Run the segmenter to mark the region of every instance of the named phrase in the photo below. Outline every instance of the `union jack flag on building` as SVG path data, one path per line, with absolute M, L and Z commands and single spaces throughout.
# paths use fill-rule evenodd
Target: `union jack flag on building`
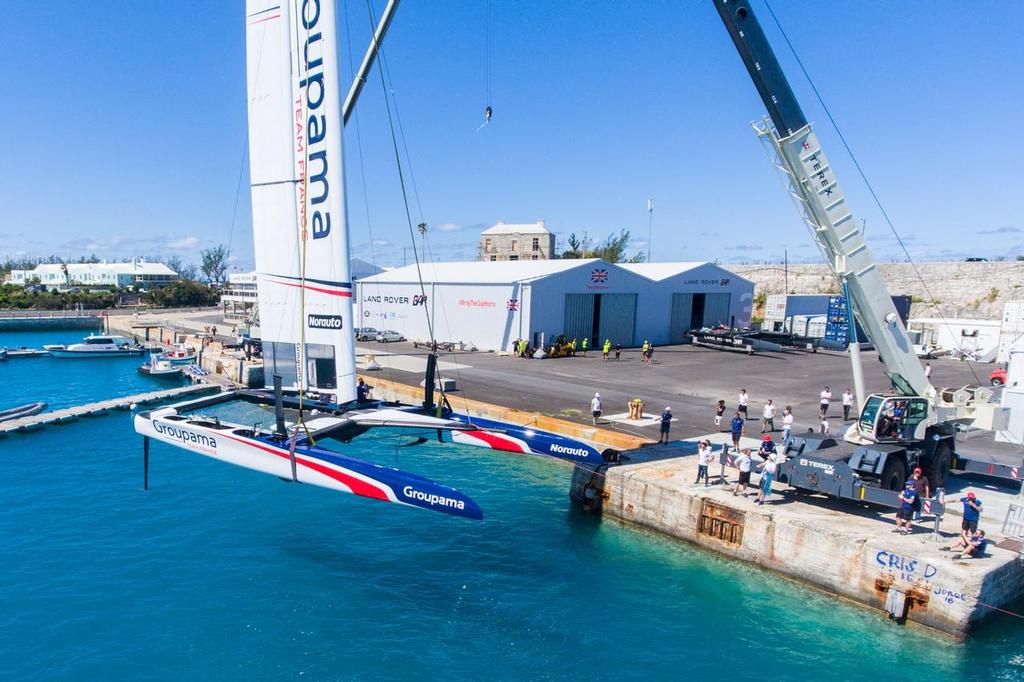
M 507 303 L 507 311 L 519 311 L 519 301 L 516 299 L 509 299 Z
M 596 268 L 592 270 L 591 278 L 592 282 L 598 283 L 602 283 L 607 282 L 608 278 L 608 273 L 607 269 L 601 268 Z

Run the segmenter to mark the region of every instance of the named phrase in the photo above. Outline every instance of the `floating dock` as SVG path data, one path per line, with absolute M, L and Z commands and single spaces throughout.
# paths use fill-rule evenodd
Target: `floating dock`
M 999 537 L 1003 519 L 983 514 L 980 526 L 990 540 L 981 558 L 956 560 L 947 548 L 959 538 L 960 516 L 942 517 L 937 534 L 934 519 L 926 516 L 910 535 L 893 534 L 894 512 L 816 495 L 798 494 L 795 490 L 776 483 L 771 501 L 760 507 L 753 502 L 759 476 L 755 474 L 746 496 L 733 496 L 732 489 L 737 477 L 736 469 L 726 469 L 726 483 L 715 482 L 721 466 L 713 460 L 710 486 L 696 485 L 696 439 L 623 452 L 624 464 L 608 467 L 603 476 L 602 514 L 676 537 L 728 557 L 746 561 L 813 587 L 876 610 L 901 622 L 919 625 L 962 641 L 979 623 L 1024 596 L 1024 557 L 1020 541 Z M 580 500 L 595 475 L 578 467 L 574 475 L 573 497 Z M 994 495 L 988 490 L 979 496 L 987 499 Z
M 88 416 L 97 416 L 115 410 L 127 410 L 133 405 L 150 404 L 182 396 L 215 391 L 219 391 L 220 387 L 207 384 L 197 384 L 111 399 L 37 414 L 0 423 L 0 436 L 15 432 L 29 431 L 46 425 L 64 423 Z

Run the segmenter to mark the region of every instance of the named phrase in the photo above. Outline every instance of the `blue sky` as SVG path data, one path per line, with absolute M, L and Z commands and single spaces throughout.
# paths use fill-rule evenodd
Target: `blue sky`
M 624 227 L 637 237 L 632 250 L 646 249 L 648 196 L 655 198 L 653 260 L 757 261 L 819 257 L 748 124 L 764 110 L 710 2 L 517 2 L 491 0 L 491 95 L 487 91 L 487 3 L 404 1 L 385 46 L 422 211 L 435 260 L 474 258 L 479 229 L 496 221 L 521 222 L 544 218 L 559 236 L 586 231 L 599 239 Z M 111 2 L 8 3 L 0 31 L 0 255 L 177 255 L 193 261 L 201 248 L 229 241 L 241 270 L 252 266 L 247 166 L 242 162 L 246 135 L 243 2 Z M 1019 119 L 1024 107 L 1023 48 L 1016 30 L 1024 21 L 1024 7 L 1015 3 L 832 3 L 774 0 L 773 6 L 916 259 L 1024 254 L 1024 224 L 1017 200 L 1024 146 Z M 364 163 L 362 173 L 351 121 L 345 139 L 353 253 L 383 265 L 401 264 L 409 244 L 379 81 L 375 75 L 357 108 Z M 760 0 L 754 6 L 809 117 L 814 121 L 879 261 L 903 258 Z M 358 60 L 369 35 L 365 4 L 350 2 L 353 59 Z M 476 133 L 486 104 L 495 108 L 492 124 Z M 421 216 L 413 197 L 414 223 Z

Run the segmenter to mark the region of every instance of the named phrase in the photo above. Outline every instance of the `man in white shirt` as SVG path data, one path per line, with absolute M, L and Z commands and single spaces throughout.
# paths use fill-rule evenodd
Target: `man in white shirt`
M 749 448 L 745 448 L 740 453 L 735 461 L 735 465 L 739 471 L 739 477 L 733 492 L 734 496 L 740 493 L 745 493 L 746 488 L 750 481 L 752 462 L 751 452 Z
M 741 415 L 744 420 L 748 419 L 748 411 L 749 397 L 746 389 L 741 389 L 738 398 L 738 403 L 737 410 Z
M 846 388 L 842 395 L 843 415 L 844 421 L 848 421 L 851 409 L 853 405 L 853 395 L 850 388 Z
M 761 433 L 774 432 L 774 418 L 777 412 L 777 407 L 773 404 L 773 400 L 769 399 L 763 409 L 761 425 Z
M 788 445 L 791 435 L 794 420 L 792 412 L 791 406 L 787 405 L 784 410 L 783 417 L 783 438 L 782 442 L 783 450 L 784 452 Z
M 832 396 L 829 386 L 825 386 L 820 395 L 819 416 L 823 419 L 825 418 Z
M 591 403 L 593 424 L 597 425 L 598 418 L 601 416 L 602 410 L 602 405 L 599 393 L 595 393 L 594 397 Z
M 709 482 L 708 473 L 708 469 L 712 456 L 712 446 L 709 440 L 704 439 L 699 443 L 698 452 L 698 469 L 697 478 L 695 484 L 700 482 L 703 477 L 704 480 L 704 486 L 708 488 Z

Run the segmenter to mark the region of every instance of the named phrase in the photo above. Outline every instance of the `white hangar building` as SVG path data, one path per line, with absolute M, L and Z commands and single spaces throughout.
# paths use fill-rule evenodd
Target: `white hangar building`
M 749 324 L 754 284 L 715 265 L 707 263 L 616 265 L 597 259 L 430 263 L 421 264 L 425 301 L 414 264 L 361 279 L 356 284 L 356 314 L 359 326 L 396 330 L 411 340 L 428 340 L 427 313 L 433 322 L 437 341 L 467 342 L 483 350 L 510 350 L 515 339 L 526 338 L 534 346 L 545 344 L 562 332 L 570 338 L 590 337 L 592 348 L 605 338 L 628 347 L 641 345 L 645 339 L 657 345 L 683 342 L 683 333 L 693 326 L 733 322 L 741 327 Z

